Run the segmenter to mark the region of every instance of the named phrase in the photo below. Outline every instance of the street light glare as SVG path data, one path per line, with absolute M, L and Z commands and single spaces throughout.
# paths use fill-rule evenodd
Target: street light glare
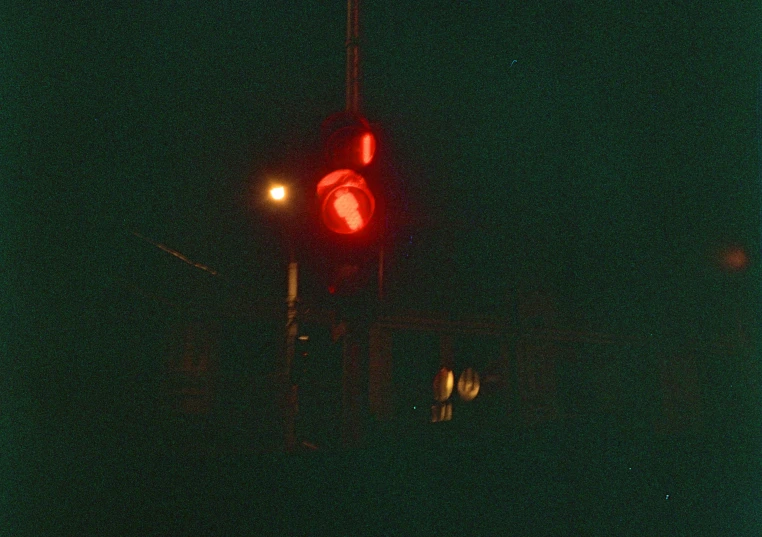
M 272 199 L 279 201 L 283 200 L 285 197 L 285 188 L 282 186 L 276 186 L 271 188 L 269 192 Z

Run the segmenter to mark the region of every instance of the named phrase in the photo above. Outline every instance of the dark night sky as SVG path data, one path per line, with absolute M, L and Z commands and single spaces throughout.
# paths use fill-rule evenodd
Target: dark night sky
M 506 312 L 518 288 L 541 286 L 554 290 L 569 323 L 616 333 L 719 340 L 743 330 L 755 338 L 760 276 L 760 134 L 759 8 L 756 2 L 624 2 L 545 0 L 537 2 L 367 2 L 362 5 L 363 110 L 378 127 L 399 197 L 389 203 L 409 223 L 398 226 L 388 274 L 390 297 L 400 307 L 461 313 Z M 295 181 L 319 146 L 319 123 L 343 107 L 345 2 L 320 0 L 264 1 L 214 0 L 173 2 L 12 2 L 0 12 L 0 168 L 7 192 L 0 199 L 4 233 L 0 243 L 7 300 L 1 301 L 7 335 L 1 339 L 11 374 L 4 376 L 3 409 L 25 404 L 35 418 L 20 419 L 9 437 L 17 446 L 50 437 L 56 424 L 106 421 L 116 373 L 140 379 L 140 364 L 124 363 L 151 330 L 123 285 L 135 283 L 170 294 L 171 280 L 189 277 L 182 263 L 158 265 L 164 254 L 129 234 L 136 231 L 218 270 L 226 285 L 239 286 L 254 301 L 283 294 L 283 251 L 271 216 L 255 196 L 273 174 Z M 745 250 L 749 267 L 735 274 L 721 268 L 721 251 L 731 245 Z M 19 453 L 2 449 L 5 469 L 17 464 Z
M 402 195 L 395 208 L 424 223 L 400 230 L 389 276 L 403 302 L 420 309 L 436 309 L 450 302 L 500 309 L 516 287 L 542 285 L 554 288 L 572 313 L 608 330 L 646 332 L 668 325 L 690 335 L 724 327 L 725 313 L 740 301 L 747 317 L 756 295 L 759 206 L 757 137 L 759 81 L 753 17 L 748 10 L 690 3 L 636 4 L 624 8 L 602 3 L 549 2 L 511 8 L 500 3 L 411 6 L 386 2 L 383 6 L 366 5 L 363 13 L 364 111 L 381 129 Z M 317 146 L 320 120 L 343 107 L 344 4 L 211 2 L 155 5 L 146 1 L 126 8 L 64 5 L 8 10 L 4 19 L 4 167 L 9 186 L 7 252 L 15 267 L 12 289 L 20 303 L 38 303 L 29 320 L 49 310 L 52 322 L 71 306 L 106 289 L 120 269 L 126 232 L 133 230 L 164 243 L 239 280 L 270 290 L 282 285 L 279 242 L 253 195 L 274 171 L 288 177 Z M 752 262 L 745 274 L 728 276 L 712 261 L 728 243 L 746 249 Z
M 554 289 L 571 317 L 609 331 L 645 333 L 661 330 L 693 337 L 708 330 L 724 333 L 740 314 L 748 320 L 756 304 L 759 254 L 758 73 L 755 13 L 740 3 L 720 8 L 711 3 L 632 3 L 625 7 L 603 2 L 545 2 L 517 6 L 387 2 L 363 7 L 364 111 L 380 127 L 401 194 L 394 207 L 418 223 L 399 230 L 389 273 L 391 289 L 403 305 L 427 310 L 443 307 L 501 310 L 518 287 L 540 285 Z M 7 9 L 3 21 L 4 175 L 8 178 L 6 255 L 12 262 L 10 290 L 34 330 L 47 323 L 74 326 L 79 306 L 90 306 L 122 270 L 129 230 L 166 244 L 240 282 L 255 282 L 263 294 L 280 293 L 282 250 L 254 194 L 274 171 L 298 181 L 299 163 L 318 148 L 319 121 L 343 107 L 345 5 L 341 2 L 232 2 L 135 3 L 125 8 L 61 4 Z M 724 245 L 744 247 L 752 262 L 743 274 L 730 275 L 717 268 L 716 259 Z

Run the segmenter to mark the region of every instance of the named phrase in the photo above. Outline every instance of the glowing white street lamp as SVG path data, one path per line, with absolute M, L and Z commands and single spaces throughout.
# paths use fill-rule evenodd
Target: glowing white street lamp
M 277 185 L 272 187 L 269 191 L 270 196 L 273 200 L 277 201 L 281 201 L 285 199 L 286 195 L 286 191 L 284 186 L 280 185 Z

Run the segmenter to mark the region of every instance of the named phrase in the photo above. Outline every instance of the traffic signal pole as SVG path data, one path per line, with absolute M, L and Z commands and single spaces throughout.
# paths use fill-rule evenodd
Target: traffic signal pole
M 286 451 L 295 451 L 297 442 L 295 422 L 298 409 L 298 386 L 294 385 L 291 377 L 298 334 L 298 267 L 294 250 L 293 229 L 287 228 L 287 238 L 289 253 L 287 292 L 287 313 L 284 348 L 277 373 L 281 400 L 283 446 Z M 321 179 L 317 186 L 318 196 L 324 196 L 333 203 L 328 205 L 330 212 L 323 214 L 324 222 L 329 229 L 337 233 L 354 233 L 372 217 L 375 201 L 362 176 L 355 172 L 353 182 L 347 182 L 346 165 Z M 360 347 L 350 332 L 343 341 L 343 403 L 342 434 L 345 445 L 355 444 L 359 438 L 360 420 L 360 404 L 358 392 L 361 375 L 359 363 Z M 346 55 L 346 114 L 359 117 L 360 99 L 359 0 L 347 0 Z M 369 164 L 375 151 L 375 140 L 363 118 L 364 131 L 360 131 L 362 137 L 353 142 L 362 144 L 353 146 L 355 164 L 361 168 Z M 378 298 L 382 299 L 383 265 L 383 245 L 379 251 Z M 343 190 L 337 194 L 332 186 L 339 179 L 344 181 Z M 346 144 L 347 140 L 340 140 L 339 144 Z M 321 188 L 326 189 L 325 194 L 321 194 Z M 352 190 L 347 194 L 348 184 Z M 333 176 L 340 173 L 339 178 Z
M 360 61 L 359 32 L 359 0 L 347 0 L 346 54 L 346 111 L 355 114 L 359 113 L 360 103 Z M 384 279 L 384 247 L 383 236 L 379 248 L 377 282 L 377 297 L 380 302 L 384 297 L 383 289 Z
M 348 332 L 344 337 L 342 349 L 342 411 L 341 428 L 342 444 L 346 447 L 353 447 L 359 442 L 361 434 L 360 418 L 360 404 L 359 395 L 361 374 L 360 369 L 359 344 L 355 341 L 356 335 L 352 331 L 358 329 L 354 322 L 350 322 Z M 360 106 L 360 62 L 359 39 L 359 0 L 347 0 L 346 57 L 346 112 L 358 115 Z
M 347 25 L 346 42 L 345 44 L 347 53 L 346 58 L 346 112 L 359 113 L 359 67 L 360 63 L 359 56 L 359 0 L 347 0 Z

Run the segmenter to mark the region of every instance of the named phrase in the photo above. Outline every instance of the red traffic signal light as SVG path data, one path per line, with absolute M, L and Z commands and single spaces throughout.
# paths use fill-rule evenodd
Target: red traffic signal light
M 375 209 L 375 198 L 361 175 L 349 169 L 339 169 L 323 177 L 317 186 L 317 194 L 320 201 L 320 214 L 323 222 L 329 230 L 341 234 L 350 234 L 358 232 L 367 226 L 373 216 Z
M 356 114 L 339 113 L 328 118 L 323 126 L 325 135 L 325 155 L 329 171 L 318 183 L 316 189 L 318 208 L 322 222 L 331 232 L 343 235 L 349 235 L 360 232 L 372 221 L 376 207 L 376 199 L 361 171 L 373 162 L 376 152 L 376 139 L 366 119 Z

